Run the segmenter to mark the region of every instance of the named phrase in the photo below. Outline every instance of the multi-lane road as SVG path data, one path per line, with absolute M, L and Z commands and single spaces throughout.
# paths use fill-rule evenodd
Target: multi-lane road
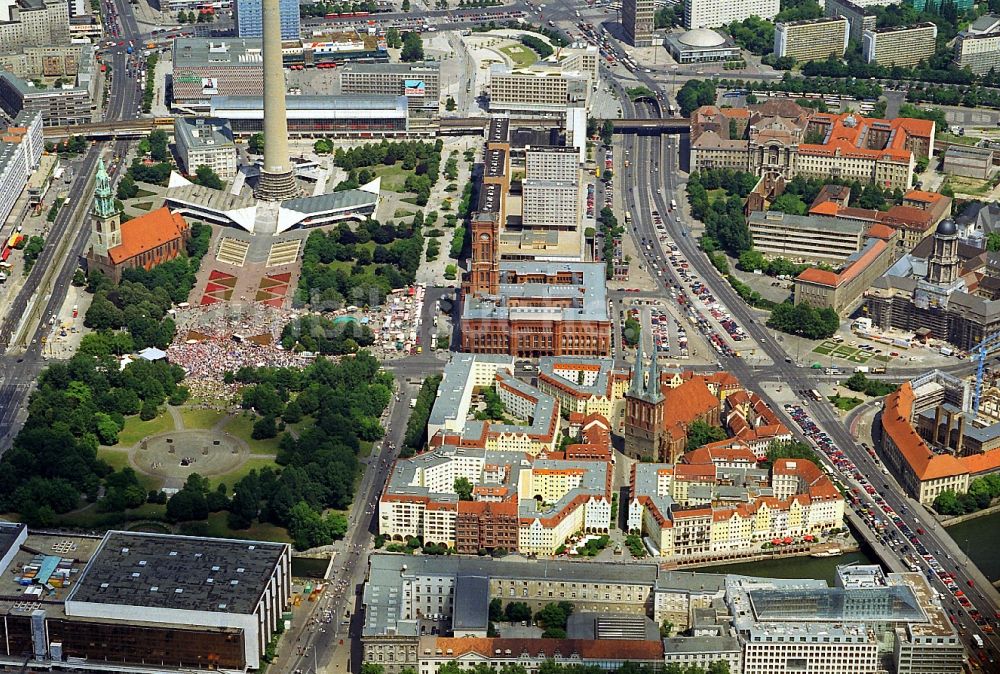
M 763 317 L 744 303 L 699 250 L 693 236 L 684 234 L 690 230 L 668 206 L 672 198 L 680 203 L 686 198 L 678 179 L 679 152 L 685 139 L 657 136 L 630 136 L 623 139 L 623 147 L 631 155 L 631 166 L 623 173 L 623 184 L 635 186 L 622 192 L 637 229 L 635 235 L 651 241 L 653 248 L 648 260 L 664 265 L 666 259 L 650 214 L 655 209 L 662 215 L 672 240 L 716 298 L 732 315 L 771 363 L 758 368 L 752 367 L 742 358 L 721 355 L 720 365 L 735 375 L 749 388 L 770 400 L 770 395 L 761 384 L 764 380 L 781 382 L 795 391 L 807 391 L 816 387 L 811 372 L 786 361 L 786 354 L 762 323 Z M 974 608 L 990 620 L 1000 608 L 1000 597 L 926 510 L 904 495 L 902 488 L 889 477 L 883 478 L 880 464 L 861 447 L 845 426 L 832 406 L 823 401 L 806 408 L 811 417 L 878 490 L 885 503 L 913 530 L 924 529 L 918 539 L 948 572 L 954 573 L 957 584 L 965 590 Z M 1000 644 L 1000 637 L 980 632 L 964 610 L 957 611 L 967 644 L 971 643 L 972 634 L 980 634 L 994 654 Z M 634 104 L 625 96 L 622 100 L 626 110 L 639 117 L 655 114 L 656 105 L 651 103 Z M 945 596 L 946 608 L 953 608 L 952 592 L 935 574 L 931 583 Z M 901 552 L 919 560 L 920 556 L 904 534 L 900 531 L 896 537 L 904 541 Z M 883 551 L 877 533 L 868 528 L 861 528 L 859 533 Z M 831 468 L 848 487 L 858 484 L 853 475 L 844 473 L 831 464 Z M 783 416 L 789 428 L 796 429 L 798 425 L 771 399 L 772 407 Z M 861 489 L 862 502 L 881 513 L 881 506 Z M 920 560 L 920 572 L 928 571 L 928 565 Z M 890 519 L 888 528 L 897 529 Z
M 89 230 L 87 214 L 92 197 L 92 179 L 95 173 L 98 159 L 107 152 L 106 144 L 98 143 L 91 146 L 77 166 L 76 176 L 68 191 L 67 202 L 52 225 L 46 244 L 21 290 L 15 298 L 0 324 L 0 349 L 7 351 L 0 358 L 0 454 L 8 448 L 18 427 L 26 400 L 34 381 L 43 368 L 42 339 L 50 327 L 47 318 L 58 313 L 65 300 L 68 287 L 89 240 Z M 127 54 L 121 51 L 111 53 L 111 80 L 105 119 L 112 120 L 132 119 L 136 117 L 141 96 L 136 79 L 125 76 Z M 128 0 L 114 0 L 121 33 L 127 39 L 139 32 Z M 17 344 L 13 343 L 22 320 L 38 323 Z M 118 141 L 111 146 L 113 156 L 125 157 L 128 147 L 127 141 Z M 113 183 L 124 168 L 124 160 L 115 165 L 112 175 Z

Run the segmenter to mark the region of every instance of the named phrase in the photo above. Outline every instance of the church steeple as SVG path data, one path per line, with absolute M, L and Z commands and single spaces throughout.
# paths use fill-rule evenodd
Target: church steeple
M 116 207 L 111 186 L 111 181 L 104 164 L 103 159 L 99 159 L 95 181 L 94 202 L 91 220 L 92 227 L 91 240 L 92 253 L 99 257 L 107 257 L 109 250 L 121 245 L 121 228 L 120 215 Z
M 660 402 L 663 398 L 659 383 L 658 360 L 657 354 L 655 348 L 651 357 L 648 371 L 648 375 L 646 383 L 646 395 L 649 400 L 656 403 Z
M 106 219 L 112 217 L 116 212 L 110 177 L 107 172 L 102 158 L 99 158 L 95 183 L 94 215 L 99 218 Z
M 644 368 L 643 362 L 644 358 L 643 342 L 641 332 L 640 333 L 637 344 L 636 357 L 632 375 L 632 379 L 629 392 L 631 396 L 641 397 L 645 391 Z

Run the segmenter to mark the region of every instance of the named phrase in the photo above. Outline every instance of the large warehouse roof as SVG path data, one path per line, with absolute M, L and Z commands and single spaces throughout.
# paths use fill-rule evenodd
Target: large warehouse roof
M 114 531 L 109 531 L 67 598 L 67 605 L 76 602 L 238 614 L 252 613 L 288 546 L 280 543 L 246 541 Z

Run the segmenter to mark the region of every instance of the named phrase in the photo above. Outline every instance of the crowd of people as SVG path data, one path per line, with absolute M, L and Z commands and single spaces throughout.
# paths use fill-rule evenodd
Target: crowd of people
M 285 350 L 279 344 L 279 337 L 283 326 L 296 317 L 296 312 L 258 304 L 240 305 L 221 303 L 212 305 L 176 309 L 177 335 L 167 351 L 169 361 L 184 368 L 187 374 L 185 383 L 196 397 L 230 400 L 237 392 L 237 386 L 224 384 L 225 372 L 235 372 L 242 367 L 303 367 L 312 357 Z

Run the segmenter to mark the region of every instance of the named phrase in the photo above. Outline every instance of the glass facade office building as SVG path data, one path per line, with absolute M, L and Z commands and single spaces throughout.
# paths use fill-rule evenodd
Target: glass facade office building
M 262 38 L 262 0 L 236 0 L 233 4 L 237 36 L 243 38 Z M 300 38 L 300 9 L 299 0 L 279 0 L 282 40 L 296 40 Z

